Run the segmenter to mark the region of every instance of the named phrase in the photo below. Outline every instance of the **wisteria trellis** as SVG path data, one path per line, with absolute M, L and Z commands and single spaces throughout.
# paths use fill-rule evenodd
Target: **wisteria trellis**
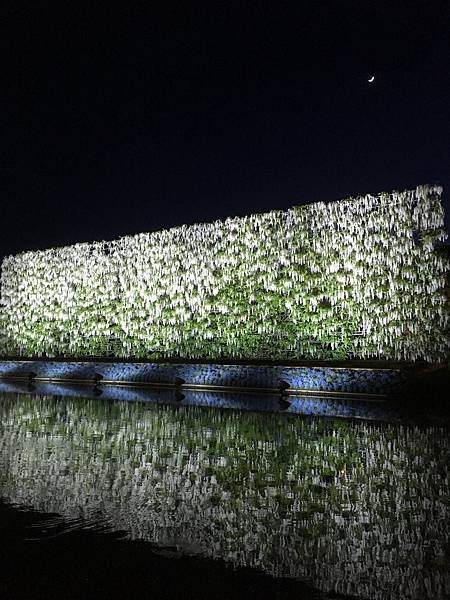
M 1 325 L 3 353 L 37 356 L 116 355 L 122 357 L 336 358 L 369 357 L 408 360 L 423 358 L 430 361 L 442 360 L 448 348 L 447 325 L 449 315 L 444 291 L 448 262 L 435 251 L 435 242 L 445 240 L 440 187 L 423 186 L 411 191 L 383 193 L 328 203 L 319 202 L 291 209 L 125 237 L 109 242 L 80 243 L 72 246 L 19 254 L 5 259 L 2 266 Z

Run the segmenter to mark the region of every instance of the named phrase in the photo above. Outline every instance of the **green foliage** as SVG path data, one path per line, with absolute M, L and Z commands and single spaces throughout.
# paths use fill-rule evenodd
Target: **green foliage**
M 0 320 L 0 349 L 5 354 L 87 356 L 214 358 L 330 358 L 375 357 L 410 360 L 422 358 L 433 362 L 445 358 L 448 347 L 448 309 L 444 292 L 448 262 L 434 250 L 435 243 L 444 239 L 441 188 L 425 186 L 412 191 L 355 198 L 327 204 L 321 202 L 287 210 L 133 236 L 110 242 L 95 242 L 8 257 L 3 263 Z

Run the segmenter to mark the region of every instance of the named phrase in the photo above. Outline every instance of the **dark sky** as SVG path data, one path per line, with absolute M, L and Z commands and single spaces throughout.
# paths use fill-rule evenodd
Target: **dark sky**
M 155 2 L 126 3 L 116 12 L 109 3 L 66 3 L 6 1 L 1 3 L 0 34 L 1 212 L 0 255 L 94 239 L 98 240 L 178 225 L 270 210 L 318 200 L 330 200 L 362 193 L 413 187 L 422 183 L 441 183 L 446 189 L 446 206 L 449 211 L 450 181 L 449 2 L 382 1 L 212 2 L 207 4 L 165 1 L 161 10 Z M 366 81 L 375 74 L 373 85 Z

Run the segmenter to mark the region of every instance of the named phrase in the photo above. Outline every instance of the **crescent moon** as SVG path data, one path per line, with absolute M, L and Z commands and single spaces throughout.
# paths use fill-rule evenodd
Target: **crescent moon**
M 367 80 L 369 81 L 367 82 L 372 83 L 374 81 L 375 77 L 376 76 L 373 76 Z

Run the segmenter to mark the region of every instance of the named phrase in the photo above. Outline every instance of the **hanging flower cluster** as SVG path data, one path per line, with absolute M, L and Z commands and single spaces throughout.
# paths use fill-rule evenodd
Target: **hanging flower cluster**
M 320 202 L 291 209 L 125 237 L 111 242 L 80 243 L 73 246 L 25 253 L 6 258 L 2 266 L 1 309 L 2 352 L 34 356 L 83 356 L 87 355 L 147 358 L 167 357 L 218 358 L 320 358 L 375 357 L 404 360 L 423 358 L 432 362 L 444 358 L 448 345 L 446 327 L 448 316 L 444 290 L 448 263 L 434 251 L 435 242 L 445 240 L 440 187 L 424 186 L 412 191 L 384 193 L 328 203 Z

